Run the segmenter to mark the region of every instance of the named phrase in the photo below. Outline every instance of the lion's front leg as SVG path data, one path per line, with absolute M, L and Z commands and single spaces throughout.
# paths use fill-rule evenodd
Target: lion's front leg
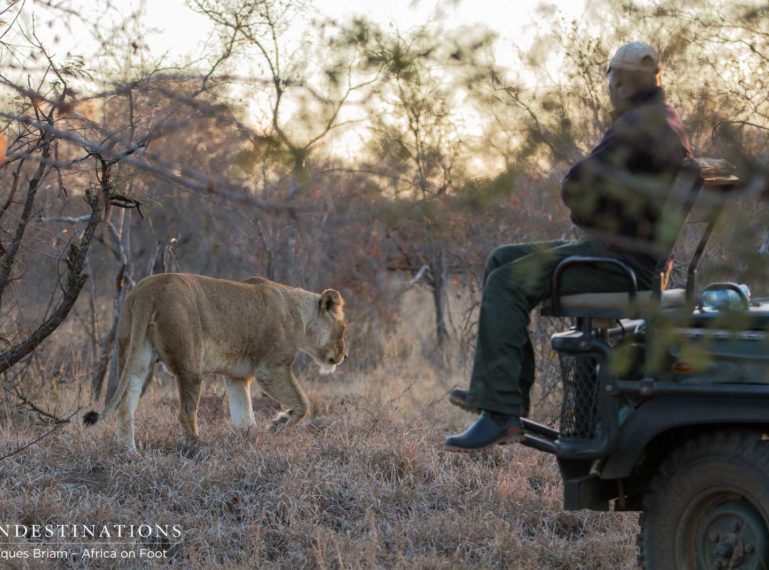
M 253 377 L 245 378 L 226 377 L 226 384 L 229 409 L 232 423 L 237 426 L 247 428 L 255 425 L 253 410 L 250 393 L 250 387 Z
M 268 395 L 282 404 L 287 409 L 277 415 L 268 426 L 271 431 L 276 431 L 301 421 L 309 411 L 309 400 L 294 376 L 289 365 L 269 369 L 259 377 L 260 384 Z

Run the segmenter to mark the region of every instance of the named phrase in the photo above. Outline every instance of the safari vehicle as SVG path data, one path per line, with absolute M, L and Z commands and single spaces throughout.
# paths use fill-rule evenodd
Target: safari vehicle
M 698 266 L 719 217 L 724 194 L 738 187 L 738 179 L 712 168 L 714 161 L 690 161 L 674 180 L 662 217 L 672 231 L 670 250 L 697 221 L 702 230 L 689 264 L 685 289 L 663 290 L 663 266 L 652 291 L 638 291 L 634 271 L 616 259 L 579 257 L 565 259 L 553 274 L 553 298 L 543 307 L 543 315 L 572 318 L 573 328 L 552 336 L 552 347 L 561 359 L 563 398 L 559 430 L 524 419 L 525 445 L 556 455 L 564 484 L 564 508 L 640 512 L 639 562 L 642 569 L 755 569 L 769 566 L 769 299 L 750 299 L 744 288 L 732 283 L 715 283 L 700 289 L 696 282 Z M 585 264 L 619 264 L 631 285 L 630 292 L 560 296 L 560 279 L 570 268 Z M 707 301 L 714 297 L 729 301 L 721 305 Z

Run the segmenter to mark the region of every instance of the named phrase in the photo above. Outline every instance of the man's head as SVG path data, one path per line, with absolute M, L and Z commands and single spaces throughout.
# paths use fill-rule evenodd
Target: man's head
M 652 47 L 640 42 L 631 42 L 623 45 L 617 50 L 610 63 L 607 73 L 609 84 L 609 91 L 612 105 L 616 111 L 621 112 L 626 110 L 629 98 L 638 93 L 658 85 L 658 76 L 660 69 L 658 52 Z

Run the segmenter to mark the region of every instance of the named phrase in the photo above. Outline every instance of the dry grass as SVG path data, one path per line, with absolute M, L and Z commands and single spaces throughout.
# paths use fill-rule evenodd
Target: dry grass
M 631 568 L 635 517 L 562 512 L 557 470 L 552 458 L 521 447 L 501 448 L 477 457 L 451 455 L 440 450 L 441 437 L 465 421 L 442 406 L 429 415 L 404 414 L 397 406 L 376 404 L 366 399 L 332 398 L 321 407 L 328 420 L 272 436 L 262 432 L 245 435 L 220 418 L 202 418 L 203 447 L 196 455 L 183 450 L 169 397 L 154 397 L 143 403 L 139 418 L 139 457 L 127 457 L 114 445 L 110 421 L 87 432 L 79 427 L 65 428 L 29 451 L 0 462 L 1 521 L 31 524 L 86 522 L 93 524 L 180 524 L 185 538 L 168 553 L 184 567 L 387 567 Z M 32 428 L 21 433 L 4 432 L 3 451 L 34 435 Z
M 0 524 L 179 524 L 184 533 L 182 540 L 130 545 L 167 548 L 168 562 L 184 568 L 370 568 L 450 568 L 613 569 L 634 567 L 636 516 L 562 511 L 558 471 L 554 458 L 517 445 L 474 456 L 454 455 L 441 450 L 442 437 L 463 428 L 471 417 L 453 408 L 441 397 L 450 386 L 464 383 L 465 372 L 440 372 L 424 365 L 417 326 L 411 333 L 399 332 L 387 347 L 390 365 L 368 374 L 349 371 L 331 380 L 316 380 L 313 372 L 304 380 L 318 416 L 307 424 L 273 435 L 259 431 L 246 434 L 228 424 L 219 385 L 208 388 L 201 407 L 202 444 L 197 453 L 184 449 L 175 415 L 176 398 L 169 386 L 154 386 L 141 404 L 137 419 L 138 456 L 126 457 L 113 440 L 113 419 L 86 430 L 79 425 L 68 425 L 28 450 L 0 462 Z M 47 429 L 31 414 L 7 414 L 5 428 L 0 434 L 0 456 L 39 435 Z M 27 567 L 98 568 L 153 566 L 151 562 L 33 562 Z M 265 424 L 272 411 L 269 404 L 256 400 L 258 420 Z M 0 562 L 0 567 L 24 568 L 23 562 Z M 74 386 L 61 399 L 75 397 Z

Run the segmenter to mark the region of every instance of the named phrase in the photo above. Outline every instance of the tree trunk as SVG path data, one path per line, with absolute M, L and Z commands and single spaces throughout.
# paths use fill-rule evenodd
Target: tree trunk
M 130 224 L 125 210 L 121 210 L 119 216 L 119 226 L 115 227 L 108 219 L 107 224 L 114 247 L 113 251 L 118 264 L 115 282 L 115 296 L 113 304 L 113 315 L 112 322 L 108 331 L 102 342 L 99 355 L 92 380 L 92 400 L 98 400 L 102 391 L 105 377 L 110 369 L 111 360 L 115 352 L 119 317 L 127 293 L 133 281 L 131 276 L 132 270 L 130 236 Z
M 282 228 L 283 237 L 279 263 L 282 267 L 277 272 L 281 281 L 292 286 L 306 286 L 302 281 L 299 250 L 302 236 L 302 224 L 301 213 L 296 211 L 289 211 L 285 218 L 285 223 Z M 301 201 L 307 194 L 309 182 L 309 175 L 307 171 L 304 152 L 297 149 L 294 151 L 294 159 L 288 195 L 288 204 L 294 204 Z
M 448 338 L 447 316 L 448 314 L 448 291 L 449 275 L 445 252 L 441 247 L 432 257 L 430 261 L 430 269 L 433 285 L 432 289 L 435 313 L 436 333 L 437 348 L 444 351 Z
M 102 343 L 101 352 L 92 381 L 92 399 L 95 401 L 99 400 L 105 376 L 109 370 L 111 361 L 116 361 L 115 352 L 117 331 L 120 313 L 124 302 L 127 291 L 125 284 L 124 274 L 126 267 L 122 266 L 119 270 L 116 282 L 116 297 L 113 308 L 113 320 L 109 330 Z

